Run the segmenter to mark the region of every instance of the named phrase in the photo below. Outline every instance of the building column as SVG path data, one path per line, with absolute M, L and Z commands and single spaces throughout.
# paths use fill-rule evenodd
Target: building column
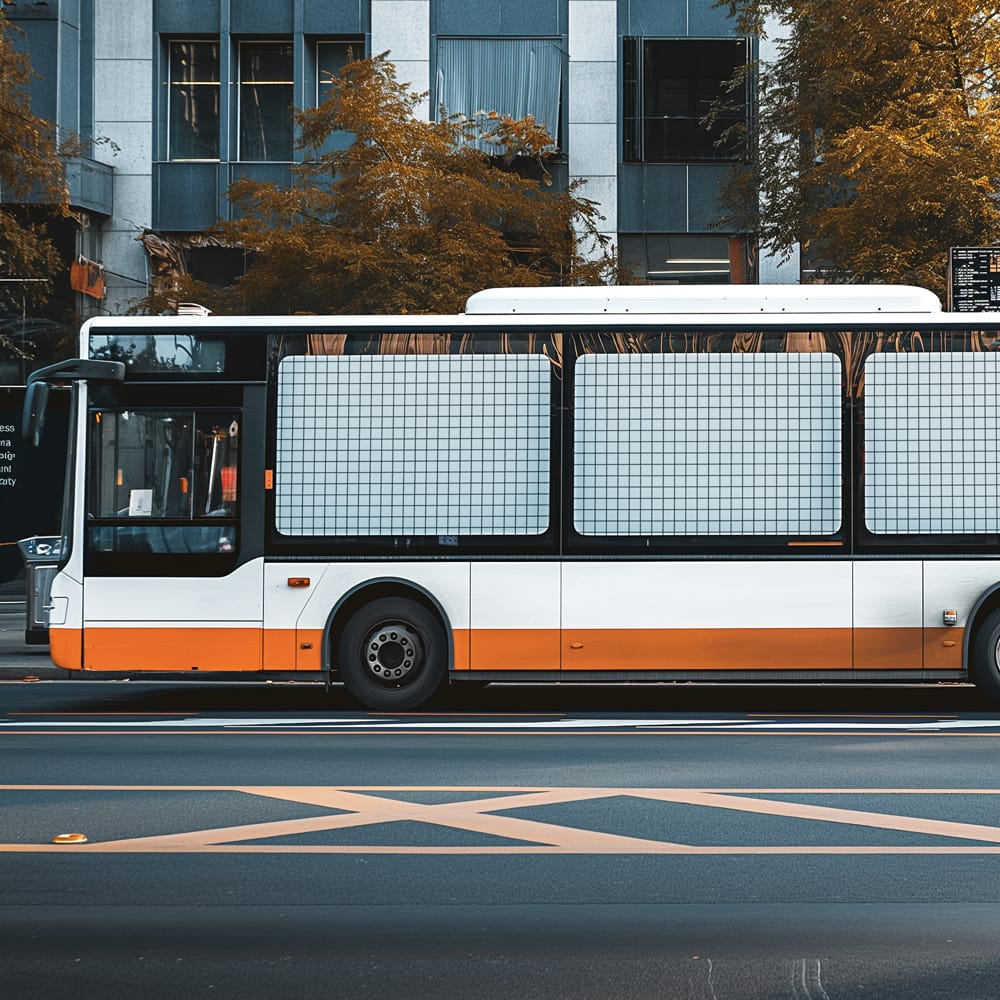
M 123 0 L 94 0 L 95 67 L 94 72 L 94 104 L 95 138 L 106 140 L 94 148 L 95 158 L 113 167 L 113 215 L 103 225 L 102 255 L 107 271 L 105 308 L 111 313 L 121 313 L 147 293 L 147 262 L 143 247 L 135 238 L 152 223 L 152 135 L 154 86 L 152 4 Z
M 421 93 L 430 90 L 430 0 L 371 0 L 371 55 L 376 56 L 388 50 L 390 61 L 395 65 L 399 82 L 408 84 L 412 90 Z M 429 96 L 415 108 L 415 115 L 431 120 Z
M 568 133 L 566 147 L 569 158 L 569 179 L 583 178 L 586 182 L 581 195 L 597 203 L 600 214 L 606 217 L 599 224 L 599 230 L 617 244 L 618 216 L 618 75 L 617 0 L 568 0 Z M 596 248 L 583 246 L 585 255 Z
M 778 256 L 766 253 L 763 249 L 759 250 L 758 267 L 758 284 L 796 284 L 800 283 L 801 267 L 799 248 L 797 244 L 788 259 L 784 261 Z M 765 36 L 759 43 L 759 59 L 762 66 L 776 58 L 778 45 L 787 29 L 778 18 L 772 15 L 764 24 Z

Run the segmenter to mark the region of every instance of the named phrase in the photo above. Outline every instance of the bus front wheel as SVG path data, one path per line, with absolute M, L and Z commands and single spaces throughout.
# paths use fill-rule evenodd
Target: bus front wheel
M 406 711 L 426 702 L 441 686 L 446 673 L 447 645 L 444 629 L 438 617 L 423 604 L 406 597 L 383 597 L 363 606 L 351 616 L 342 632 L 338 649 L 338 665 L 341 678 L 350 694 L 369 709 Z
M 1000 706 L 1000 608 L 989 614 L 977 631 L 973 642 L 971 670 L 976 687 L 994 706 Z

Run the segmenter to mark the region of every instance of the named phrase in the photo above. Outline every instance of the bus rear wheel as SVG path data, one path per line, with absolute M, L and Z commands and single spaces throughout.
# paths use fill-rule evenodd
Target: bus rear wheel
M 342 632 L 338 649 L 338 665 L 342 681 L 353 697 L 370 709 L 405 711 L 421 705 L 434 695 L 444 681 L 447 659 L 447 642 L 441 621 L 430 609 L 413 599 L 402 597 L 383 597 L 363 606 L 351 616 Z
M 971 668 L 972 678 L 980 692 L 993 706 L 1000 706 L 1000 608 L 990 613 L 976 632 L 971 651 Z

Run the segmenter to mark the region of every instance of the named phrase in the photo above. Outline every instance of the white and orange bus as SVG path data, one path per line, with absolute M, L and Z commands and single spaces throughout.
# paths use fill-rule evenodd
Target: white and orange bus
M 374 710 L 405 710 L 425 702 L 447 681 L 923 682 L 973 680 L 1000 699 L 1000 315 L 943 313 L 935 296 L 917 288 L 862 286 L 495 289 L 474 295 L 461 316 L 93 318 L 83 326 L 81 358 L 34 373 L 28 391 L 29 435 L 35 437 L 48 384 L 70 385 L 75 399 L 61 566 L 52 583 L 49 622 L 52 659 L 60 666 L 81 671 L 276 672 L 342 681 L 357 700 Z

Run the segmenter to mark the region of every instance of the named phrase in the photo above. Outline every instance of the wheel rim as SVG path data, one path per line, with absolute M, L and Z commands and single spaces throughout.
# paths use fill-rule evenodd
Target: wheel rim
M 366 636 L 364 646 L 364 665 L 369 676 L 382 685 L 397 687 L 405 685 L 413 681 L 423 668 L 425 660 L 424 646 L 419 634 L 406 622 L 392 621 L 381 623 L 370 630 Z

